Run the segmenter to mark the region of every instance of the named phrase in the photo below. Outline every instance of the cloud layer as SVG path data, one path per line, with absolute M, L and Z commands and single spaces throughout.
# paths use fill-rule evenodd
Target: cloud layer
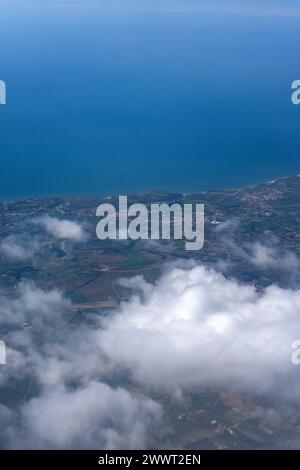
M 17 430 L 13 428 L 7 427 L 6 435 L 17 448 L 33 448 L 42 449 L 46 447 L 58 449 L 130 449 L 143 448 L 147 443 L 146 436 L 148 427 L 160 418 L 160 406 L 151 400 L 134 396 L 122 388 L 113 389 L 107 384 L 92 381 L 87 385 L 71 391 L 62 385 L 46 391 L 40 396 L 29 401 L 21 410 L 21 428 Z
M 102 347 L 107 355 L 117 364 L 130 370 L 133 378 L 143 385 L 168 390 L 204 386 L 216 386 L 243 390 L 250 390 L 255 393 L 268 393 L 273 391 L 279 375 L 286 378 L 292 371 L 290 364 L 290 345 L 293 338 L 300 334 L 300 292 L 271 286 L 261 293 L 257 292 L 253 286 L 242 285 L 202 266 L 195 266 L 190 269 L 175 267 L 167 272 L 156 285 L 147 284 L 142 278 L 135 278 L 123 283 L 138 292 L 113 318 L 109 318 L 100 334 Z
M 251 285 L 244 285 L 213 270 L 193 262 L 178 262 L 169 266 L 157 283 L 147 283 L 142 276 L 120 281 L 124 287 L 132 290 L 132 297 L 108 316 L 94 315 L 74 328 L 70 322 L 70 302 L 58 291 L 44 291 L 31 284 L 21 283 L 13 299 L 3 293 L 0 300 L 0 318 L 1 330 L 6 331 L 7 365 L 0 368 L 0 382 L 2 387 L 8 387 L 11 379 L 30 382 L 29 391 L 16 407 L 11 408 L 9 403 L 3 402 L 0 409 L 1 421 L 1 446 L 7 448 L 144 448 L 150 445 L 151 437 L 162 424 L 162 407 L 150 398 L 154 391 L 168 395 L 173 401 L 187 392 L 210 388 L 270 397 L 283 404 L 299 404 L 299 387 L 298 370 L 291 363 L 291 342 L 300 336 L 300 291 L 271 286 L 260 292 Z

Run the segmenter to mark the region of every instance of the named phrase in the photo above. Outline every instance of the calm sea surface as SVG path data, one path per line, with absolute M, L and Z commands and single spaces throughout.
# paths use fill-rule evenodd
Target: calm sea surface
M 246 185 L 300 172 L 300 107 L 292 106 L 290 98 L 292 81 L 300 78 L 299 46 L 300 42 L 299 18 L 226 15 L 211 15 L 146 12 L 106 11 L 85 4 L 85 8 L 48 7 L 46 1 L 39 6 L 1 6 L 0 0 L 0 78 L 7 83 L 7 106 L 0 106 L 0 198 L 63 193 L 118 193 L 160 189 L 182 191 L 195 191 Z

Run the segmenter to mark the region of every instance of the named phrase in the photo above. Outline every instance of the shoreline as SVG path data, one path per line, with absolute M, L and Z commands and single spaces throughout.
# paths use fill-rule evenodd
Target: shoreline
M 117 197 L 121 195 L 114 191 L 109 193 L 105 192 L 83 192 L 76 193 L 56 193 L 10 196 L 0 198 L 0 204 L 6 205 L 7 204 L 12 204 L 20 202 L 37 200 L 44 201 L 48 199 L 91 199 L 99 198 L 104 199 L 108 199 Z M 180 191 L 160 189 L 156 189 L 141 191 L 130 191 L 125 194 L 125 191 L 120 193 L 129 196 L 137 195 L 135 196 L 158 193 L 163 194 L 179 194 L 183 196 L 198 194 L 203 194 L 211 192 L 225 192 L 229 191 L 247 189 L 247 188 L 252 189 L 262 185 L 270 185 L 282 180 L 299 177 L 300 179 L 300 174 L 294 174 L 280 177 L 274 179 L 252 184 L 222 188 L 217 188 L 199 191 Z

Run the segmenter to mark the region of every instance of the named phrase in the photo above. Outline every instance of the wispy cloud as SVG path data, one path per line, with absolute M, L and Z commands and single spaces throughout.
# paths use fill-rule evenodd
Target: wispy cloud
M 43 227 L 48 233 L 56 238 L 61 239 L 67 239 L 76 242 L 81 242 L 87 239 L 87 234 L 81 224 L 70 220 L 60 219 L 46 215 L 34 219 L 34 223 Z
M 36 239 L 29 239 L 28 237 L 11 235 L 3 239 L 0 243 L 0 252 L 8 258 L 17 261 L 24 261 L 32 258 L 39 247 L 38 243 Z

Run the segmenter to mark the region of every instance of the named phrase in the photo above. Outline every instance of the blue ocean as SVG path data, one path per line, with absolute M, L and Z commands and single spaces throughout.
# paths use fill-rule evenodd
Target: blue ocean
M 291 83 L 300 77 L 299 45 L 300 41 L 299 16 L 228 11 L 218 12 L 148 7 L 142 8 L 124 0 L 121 7 L 109 8 L 109 2 L 81 1 L 0 1 L 0 78 L 7 84 L 7 104 L 0 107 L 0 199 L 37 195 L 64 194 L 106 194 L 161 190 L 190 192 L 242 186 L 300 173 L 300 107 L 291 103 Z

